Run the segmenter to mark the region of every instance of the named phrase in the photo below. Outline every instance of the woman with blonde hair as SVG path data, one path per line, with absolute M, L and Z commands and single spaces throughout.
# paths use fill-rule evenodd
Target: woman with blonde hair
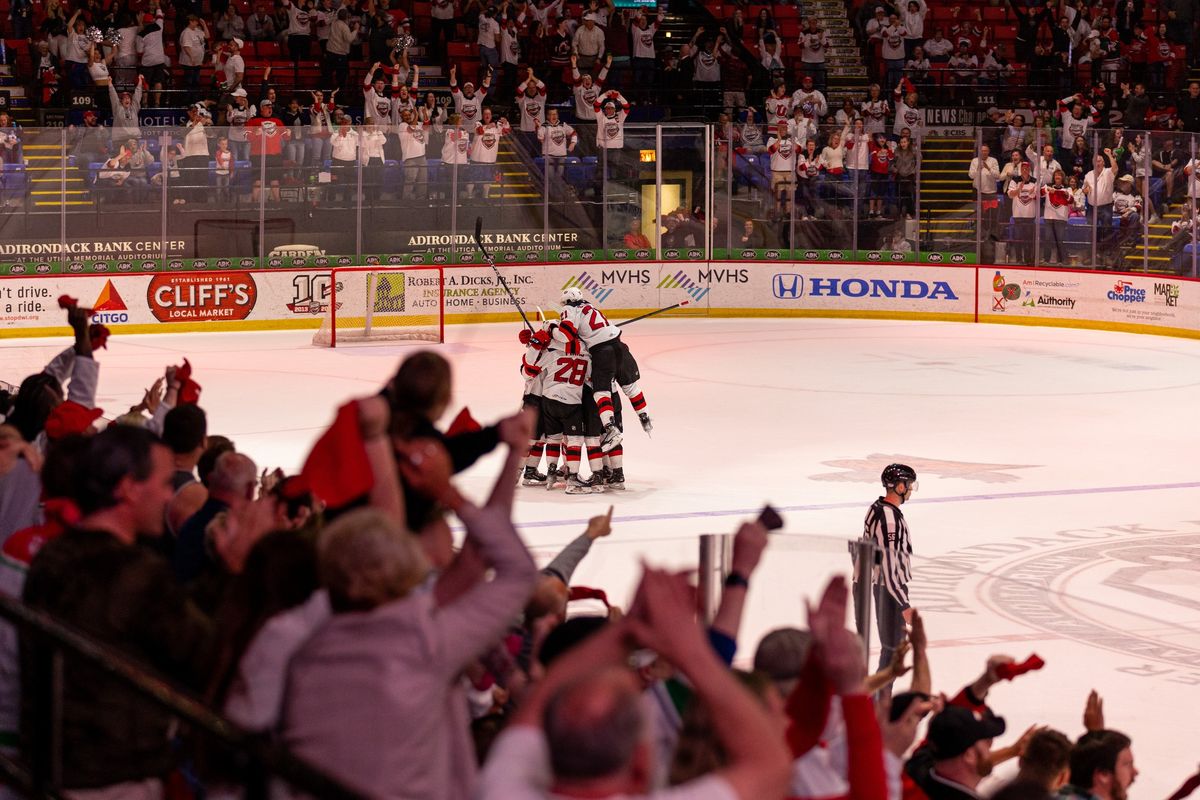
M 467 542 L 478 565 L 471 580 L 456 579 L 453 591 L 428 584 L 430 566 L 421 542 L 396 517 L 371 508 L 348 512 L 323 530 L 317 541 L 318 570 L 332 614 L 291 660 L 282 717 L 282 740 L 293 752 L 368 796 L 466 800 L 474 788 L 476 769 L 467 702 L 460 679 L 464 670 L 503 636 L 530 596 L 538 571 L 512 523 L 511 510 L 516 482 L 511 479 L 520 465 L 533 425 L 528 413 L 516 417 L 518 447 L 511 446 L 488 503 L 481 508 L 464 499 L 450 483 L 451 463 L 442 445 L 432 441 L 403 444 L 403 481 L 434 497 L 441 506 L 453 510 L 467 529 Z M 417 414 L 436 412 L 448 399 L 448 384 L 432 374 L 426 394 L 409 409 Z

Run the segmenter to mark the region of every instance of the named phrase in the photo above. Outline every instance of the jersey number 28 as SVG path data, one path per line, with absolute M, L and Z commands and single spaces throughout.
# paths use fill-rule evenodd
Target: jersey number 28
M 585 381 L 588 363 L 585 359 L 579 359 L 567 357 L 561 357 L 556 361 L 559 368 L 554 376 L 554 380 L 559 383 L 565 383 L 575 386 L 582 386 Z

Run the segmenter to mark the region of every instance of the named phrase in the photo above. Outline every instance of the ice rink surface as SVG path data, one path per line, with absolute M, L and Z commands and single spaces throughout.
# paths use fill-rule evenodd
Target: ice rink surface
M 916 550 L 913 600 L 926 614 L 936 687 L 951 694 L 978 674 L 989 654 L 1042 655 L 1047 668 L 994 689 L 989 701 L 1010 723 L 1005 745 L 1032 723 L 1049 724 L 1077 737 L 1087 690 L 1102 692 L 1109 725 L 1131 734 L 1141 775 L 1130 794 L 1136 800 L 1162 799 L 1196 768 L 1200 753 L 1200 483 L 1193 471 L 1200 456 L 1192 418 L 1200 408 L 1200 342 L 1093 331 L 1027 327 L 853 320 L 715 320 L 692 318 L 641 321 L 624 335 L 639 362 L 655 428 L 653 438 L 626 426 L 626 493 L 571 497 L 534 488 L 520 490 L 517 515 L 529 545 L 544 559 L 580 532 L 587 518 L 615 504 L 615 533 L 596 547 L 576 575 L 576 583 L 604 587 L 618 603 L 627 597 L 642 558 L 658 564 L 695 565 L 698 534 L 730 532 L 767 500 L 783 511 L 787 526 L 773 541 L 753 582 L 739 658 L 749 658 L 755 641 L 772 626 L 803 623 L 803 603 L 830 573 L 849 570 L 845 541 L 860 534 L 865 509 L 879 493 L 878 472 L 890 461 L 909 462 L 920 474 L 920 492 L 905 509 Z M 165 365 L 190 357 L 213 433 L 226 434 L 261 466 L 296 469 L 340 402 L 378 390 L 412 345 L 376 345 L 326 349 L 310 346 L 310 332 L 115 336 L 102 354 L 100 404 L 111 417 L 132 405 Z M 511 325 L 449 326 L 442 351 L 455 365 L 455 411 L 464 404 L 484 423 L 515 410 L 520 398 L 518 327 Z M 0 374 L 9 381 L 39 369 L 66 341 L 0 341 Z M 493 456 L 462 476 L 462 485 L 481 496 L 499 464 Z

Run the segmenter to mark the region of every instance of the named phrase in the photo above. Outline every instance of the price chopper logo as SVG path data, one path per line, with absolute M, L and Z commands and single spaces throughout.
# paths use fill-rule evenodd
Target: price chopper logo
M 1146 299 L 1146 290 L 1135 288 L 1131 282 L 1127 281 L 1117 281 L 1113 289 L 1107 293 L 1107 299 L 1127 303 L 1144 303 Z
M 585 271 L 568 279 L 561 288 L 563 290 L 570 288 L 578 288 L 588 293 L 599 303 L 603 303 L 606 299 L 612 295 L 615 289 L 603 286 L 592 277 Z
M 129 320 L 128 307 L 110 280 L 107 280 L 93 305 L 94 314 L 92 320 L 97 323 L 108 324 L 127 323 Z
M 682 270 L 672 275 L 665 276 L 658 284 L 656 288 L 677 289 L 683 289 L 693 300 L 698 302 L 712 291 L 708 288 L 700 286 L 690 279 Z

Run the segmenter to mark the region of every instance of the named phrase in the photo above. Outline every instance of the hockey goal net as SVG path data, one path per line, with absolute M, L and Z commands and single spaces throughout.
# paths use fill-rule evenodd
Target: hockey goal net
M 313 337 L 313 344 L 332 347 L 354 343 L 389 342 L 408 340 L 435 342 L 444 342 L 444 268 L 437 266 L 379 267 L 336 268 L 331 271 L 328 292 L 328 304 L 319 329 Z

